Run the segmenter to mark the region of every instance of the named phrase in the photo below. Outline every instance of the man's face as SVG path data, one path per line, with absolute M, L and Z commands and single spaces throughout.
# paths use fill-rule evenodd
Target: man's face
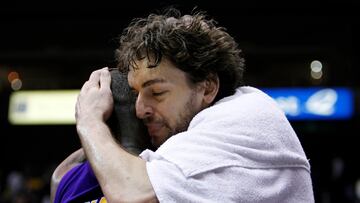
M 147 59 L 137 61 L 137 69 L 131 69 L 128 75 L 129 84 L 138 94 L 136 105 L 136 111 L 137 117 L 143 120 L 148 129 L 148 131 L 154 146 L 158 147 L 163 143 L 171 136 L 175 134 L 186 130 L 191 120 L 198 112 L 202 110 L 202 102 L 204 93 L 203 89 L 198 85 L 190 85 L 190 82 L 187 78 L 186 73 L 174 66 L 170 61 L 163 59 L 157 67 L 153 68 L 147 68 L 149 64 Z

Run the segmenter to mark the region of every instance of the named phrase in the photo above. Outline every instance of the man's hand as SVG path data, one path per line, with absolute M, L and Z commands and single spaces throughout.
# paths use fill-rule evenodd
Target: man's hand
M 105 196 L 108 202 L 149 202 L 149 200 L 157 200 L 146 170 L 146 162 L 139 157 L 129 153 L 120 146 L 113 137 L 110 130 L 105 121 L 110 117 L 114 103 L 110 87 L 111 80 L 111 76 L 107 68 L 92 72 L 89 80 L 85 83 L 80 92 L 76 106 L 76 125 L 79 137 L 86 156 Z
M 83 86 L 78 97 L 76 105 L 76 119 L 77 125 L 83 121 L 87 124 L 88 119 L 93 120 L 93 119 L 97 120 L 106 121 L 110 116 L 112 112 L 113 106 L 113 100 L 112 93 L 110 88 L 111 78 L 108 68 L 105 68 L 93 71 L 89 79 Z

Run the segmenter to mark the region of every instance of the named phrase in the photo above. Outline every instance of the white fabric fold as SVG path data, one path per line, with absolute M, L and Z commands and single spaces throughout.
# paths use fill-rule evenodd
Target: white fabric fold
M 173 136 L 164 143 L 156 152 L 145 151 L 139 156 L 148 161 L 148 173 L 157 195 L 164 197 L 160 178 L 166 181 L 167 175 L 174 179 L 175 175 L 167 171 L 166 166 L 170 170 L 178 171 L 183 177 L 178 180 L 180 187 L 188 187 L 188 190 L 193 190 L 190 179 L 210 175 L 212 181 L 217 181 L 213 174 L 223 172 L 228 175 L 230 180 L 246 181 L 252 187 L 260 187 L 274 176 L 274 181 L 284 189 L 274 188 L 274 195 L 278 194 L 276 201 L 288 192 L 297 193 L 300 187 L 307 187 L 295 195 L 297 200 L 304 198 L 311 201 L 313 197 L 310 174 L 310 166 L 297 136 L 284 114 L 273 99 L 258 89 L 251 87 L 242 87 L 237 89 L 236 93 L 232 96 L 224 98 L 212 106 L 203 110 L 194 117 L 186 131 Z M 261 202 L 262 198 L 271 202 L 271 198 L 266 197 L 257 192 L 256 198 L 260 201 L 253 199 L 249 196 L 249 202 Z M 244 185 L 246 192 L 251 191 Z M 189 180 L 189 183 L 179 183 L 185 181 Z M 219 180 L 224 179 L 221 174 Z M 162 170 L 164 174 L 159 174 Z
M 310 171 L 310 167 L 300 143 L 294 131 L 290 125 L 284 114 L 277 105 L 275 101 L 258 89 L 251 87 L 243 87 L 238 89 L 235 95 L 221 100 L 213 106 L 202 111 L 194 117 L 189 126 L 188 130 L 172 137 L 161 146 L 155 153 L 178 165 L 184 172 L 188 176 L 194 175 L 213 168 L 234 165 L 249 168 L 269 168 L 292 167 L 300 167 Z

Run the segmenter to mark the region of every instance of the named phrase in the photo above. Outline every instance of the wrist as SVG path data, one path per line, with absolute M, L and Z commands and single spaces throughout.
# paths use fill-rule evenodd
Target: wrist
M 76 117 L 76 125 L 91 125 L 95 123 L 103 122 L 103 119 L 101 117 L 97 116 L 94 115 L 89 113 L 85 116 L 80 116 Z
M 102 123 L 104 123 L 104 121 L 100 118 L 92 116 L 86 116 L 88 117 L 78 118 L 76 120 L 76 127 L 79 134 L 80 135 L 87 134 L 88 130 L 90 130 L 95 127 Z

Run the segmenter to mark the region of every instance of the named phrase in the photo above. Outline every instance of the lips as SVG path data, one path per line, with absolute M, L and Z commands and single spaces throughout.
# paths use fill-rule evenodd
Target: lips
M 159 123 L 146 123 L 148 124 L 144 124 L 147 126 L 148 132 L 150 136 L 156 136 L 157 132 L 159 132 L 163 126 L 163 124 Z

